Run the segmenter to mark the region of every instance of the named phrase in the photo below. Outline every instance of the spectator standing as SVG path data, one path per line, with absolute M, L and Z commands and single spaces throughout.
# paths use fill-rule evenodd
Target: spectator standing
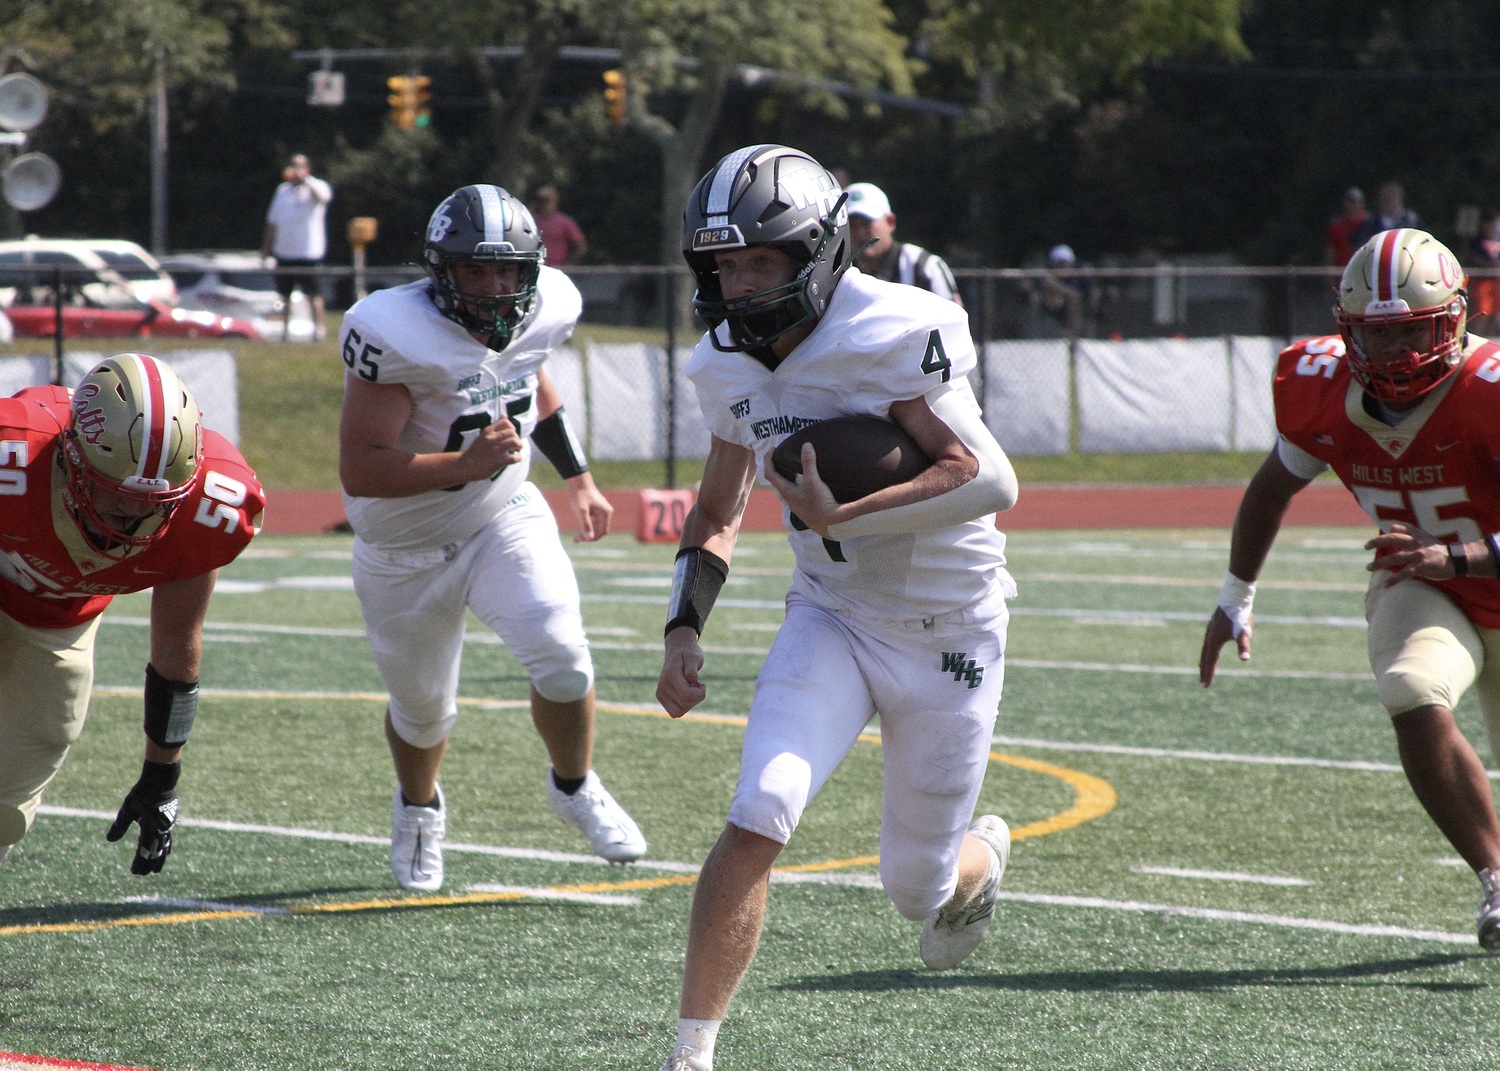
M 534 446 L 562 475 L 583 542 L 608 533 L 613 508 L 597 488 L 543 362 L 573 334 L 583 302 L 569 277 L 543 264 L 542 241 L 529 211 L 512 194 L 489 184 L 457 189 L 434 210 L 427 228 L 423 259 L 429 278 L 373 293 L 347 311 L 340 334 L 346 370 L 339 453 L 346 514 L 355 534 L 353 576 L 375 661 L 390 695 L 384 730 L 396 770 L 390 862 L 399 886 L 429 892 L 442 886 L 446 806 L 437 778 L 457 712 L 460 663 L 469 611 L 499 636 L 529 676 L 532 721 L 552 761 L 545 788 L 552 810 L 583 833 L 596 853 L 611 862 L 637 861 L 647 848 L 639 830 L 592 770 L 595 707 L 593 666 L 582 620 L 578 584 L 550 506 L 527 476 Z
M 965 313 L 948 300 L 851 271 L 850 227 L 836 180 L 808 155 L 780 145 L 757 145 L 725 156 L 697 185 L 684 212 L 682 250 L 698 286 L 694 307 L 711 327 L 686 365 L 712 438 L 698 497 L 684 523 L 670 600 L 657 698 L 677 718 L 707 698 L 701 632 L 728 571 L 744 508 L 759 471 L 784 500 L 783 518 L 796 563 L 782 624 L 760 671 L 743 744 L 740 775 L 725 827 L 701 870 L 691 913 L 677 1037 L 665 1071 L 711 1071 L 717 1033 L 761 935 L 771 870 L 808 805 L 879 711 L 884 765 L 879 874 L 887 894 L 903 917 L 922 923 L 919 954 L 930 969 L 954 968 L 976 948 L 992 917 L 1011 842 L 1005 822 L 996 815 L 975 816 L 1002 685 L 1009 599 L 1015 592 L 994 515 L 1015 503 L 1014 469 L 984 423 L 968 378 L 977 360 Z M 804 476 L 795 483 L 781 478 L 769 462 L 774 449 L 794 428 L 848 413 L 873 415 L 903 426 L 934 464 L 914 479 L 840 506 L 819 478 L 811 446 L 803 450 Z
M 324 336 L 325 299 L 325 281 L 319 269 L 327 254 L 326 210 L 333 197 L 332 187 L 327 182 L 312 175 L 309 160 L 305 155 L 297 154 L 290 157 L 268 208 L 260 255 L 276 260 L 276 289 L 283 299 L 283 339 L 290 336 L 293 291 L 299 289 L 308 297 L 313 313 L 315 338 Z
M 1325 230 L 1325 263 L 1341 270 L 1348 262 L 1358 244 L 1355 239 L 1368 218 L 1364 194 L 1360 187 L 1349 187 L 1342 197 L 1340 212 L 1330 220 Z
M 1417 228 L 1421 225 L 1418 215 L 1404 205 L 1404 192 L 1400 182 L 1386 181 L 1378 188 L 1375 210 L 1368 215 L 1365 221 L 1355 232 L 1352 241 L 1356 249 L 1367 242 L 1376 234 L 1386 230 L 1401 228 Z
M 1090 280 L 1071 273 L 1077 266 L 1076 256 L 1070 245 L 1058 243 L 1049 250 L 1047 272 L 1041 279 L 1037 294 L 1038 300 L 1045 310 L 1062 323 L 1068 338 L 1077 339 L 1083 334 L 1085 318 L 1093 292 Z
M 546 264 L 560 268 L 579 261 L 587 254 L 588 244 L 582 229 L 573 217 L 559 210 L 559 193 L 553 185 L 544 185 L 536 191 L 531 207 L 532 213 L 546 249 Z
M 896 218 L 886 194 L 876 185 L 860 181 L 847 187 L 849 223 L 855 254 L 855 264 L 862 272 L 883 280 L 917 286 L 962 305 L 951 270 L 942 258 L 918 245 L 895 241 Z
M 1469 327 L 1473 332 L 1489 337 L 1494 333 L 1500 311 L 1500 277 L 1489 275 L 1475 278 L 1471 275 L 1468 289 L 1470 309 Z M 1479 231 L 1470 242 L 1471 266 L 1494 271 L 1500 270 L 1500 212 L 1493 208 L 1486 208 L 1481 215 Z
M 1281 352 L 1272 389 L 1279 440 L 1246 489 L 1233 526 L 1228 573 L 1204 636 L 1199 681 L 1211 685 L 1222 645 L 1234 642 L 1241 660 L 1249 660 L 1254 588 L 1292 497 L 1330 467 L 1381 529 L 1364 547 L 1374 553 L 1365 601 L 1369 659 L 1409 784 L 1435 824 L 1479 878 L 1482 897 L 1477 926 L 1478 944 L 1488 952 L 1500 952 L 1500 823 L 1486 769 L 1455 721 L 1454 706 L 1471 686 L 1477 694 L 1493 752 L 1500 753 L 1500 458 L 1500 384 L 1495 375 L 1500 346 L 1466 330 L 1464 279 L 1455 256 L 1425 231 L 1400 229 L 1381 232 L 1358 249 L 1343 273 L 1336 312 L 1340 335 L 1303 340 Z
M 30 828 L 46 787 L 58 773 L 87 720 L 99 618 L 115 595 L 151 589 L 149 660 L 144 670 L 144 764 L 106 836 L 116 842 L 133 823 L 139 831 L 130 871 L 138 876 L 160 871 L 172 848 L 181 755 L 196 716 L 203 625 L 219 568 L 237 558 L 258 530 L 265 501 L 259 482 L 232 443 L 204 427 L 195 399 L 170 366 L 146 354 L 124 353 L 97 364 L 72 392 L 59 386 L 30 387 L 0 402 L 0 434 L 8 449 L 1 453 L 6 493 L 0 496 L 0 841 L 1 860 Z

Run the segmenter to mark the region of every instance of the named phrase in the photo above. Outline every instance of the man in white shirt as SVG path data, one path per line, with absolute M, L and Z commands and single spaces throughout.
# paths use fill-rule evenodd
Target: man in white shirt
M 262 257 L 274 258 L 277 266 L 276 287 L 283 300 L 283 338 L 289 337 L 293 290 L 300 289 L 309 299 L 314 315 L 315 337 L 322 339 L 325 307 L 323 278 L 317 270 L 327 254 L 326 210 L 333 197 L 332 187 L 327 182 L 312 175 L 308 158 L 298 153 L 290 158 L 268 209 L 261 250 Z

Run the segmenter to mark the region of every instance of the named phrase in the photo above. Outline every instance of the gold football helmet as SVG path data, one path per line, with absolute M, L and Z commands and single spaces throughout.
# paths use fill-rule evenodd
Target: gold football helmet
M 171 511 L 191 490 L 202 457 L 203 441 L 200 410 L 190 391 L 170 366 L 146 353 L 124 353 L 109 358 L 92 368 L 72 394 L 70 425 L 64 434 L 63 453 L 66 476 L 63 500 L 85 535 L 102 536 L 112 545 L 142 547 L 160 536 Z
M 1343 273 L 1335 312 L 1353 375 L 1369 394 L 1386 403 L 1411 402 L 1436 387 L 1461 364 L 1467 312 L 1466 277 L 1454 254 L 1430 234 L 1410 227 L 1378 232 L 1354 253 Z M 1393 347 L 1391 338 L 1399 333 L 1401 342 Z

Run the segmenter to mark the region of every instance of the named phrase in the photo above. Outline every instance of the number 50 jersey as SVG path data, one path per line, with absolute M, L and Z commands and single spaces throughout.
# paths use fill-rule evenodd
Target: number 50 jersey
M 1462 365 L 1393 427 L 1366 411 L 1365 394 L 1343 358 L 1345 344 L 1337 335 L 1304 340 L 1281 352 L 1273 388 L 1277 427 L 1284 440 L 1331 468 L 1383 532 L 1398 521 L 1414 526 L 1443 542 L 1473 542 L 1500 530 L 1500 378 L 1500 345 L 1470 334 Z M 1476 626 L 1500 629 L 1500 580 L 1469 577 L 1430 582 L 1452 598 Z
M 58 445 L 68 422 L 70 391 L 59 386 L 31 387 L 0 401 L 0 610 L 28 627 L 56 629 L 78 627 L 101 613 L 115 595 L 139 591 L 162 583 L 199 576 L 233 561 L 259 530 L 265 505 L 265 492 L 237 449 L 219 434 L 204 428 L 204 456 L 187 497 L 176 505 L 160 536 L 142 548 L 118 547 L 102 552 L 86 540 L 63 503 L 66 480 Z

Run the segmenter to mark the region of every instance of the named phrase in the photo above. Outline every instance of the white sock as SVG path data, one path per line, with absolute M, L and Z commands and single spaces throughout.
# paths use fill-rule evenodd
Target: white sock
M 713 1058 L 717 1035 L 722 1021 L 705 1019 L 679 1018 L 676 1045 L 690 1047 L 695 1057 L 711 1065 Z

